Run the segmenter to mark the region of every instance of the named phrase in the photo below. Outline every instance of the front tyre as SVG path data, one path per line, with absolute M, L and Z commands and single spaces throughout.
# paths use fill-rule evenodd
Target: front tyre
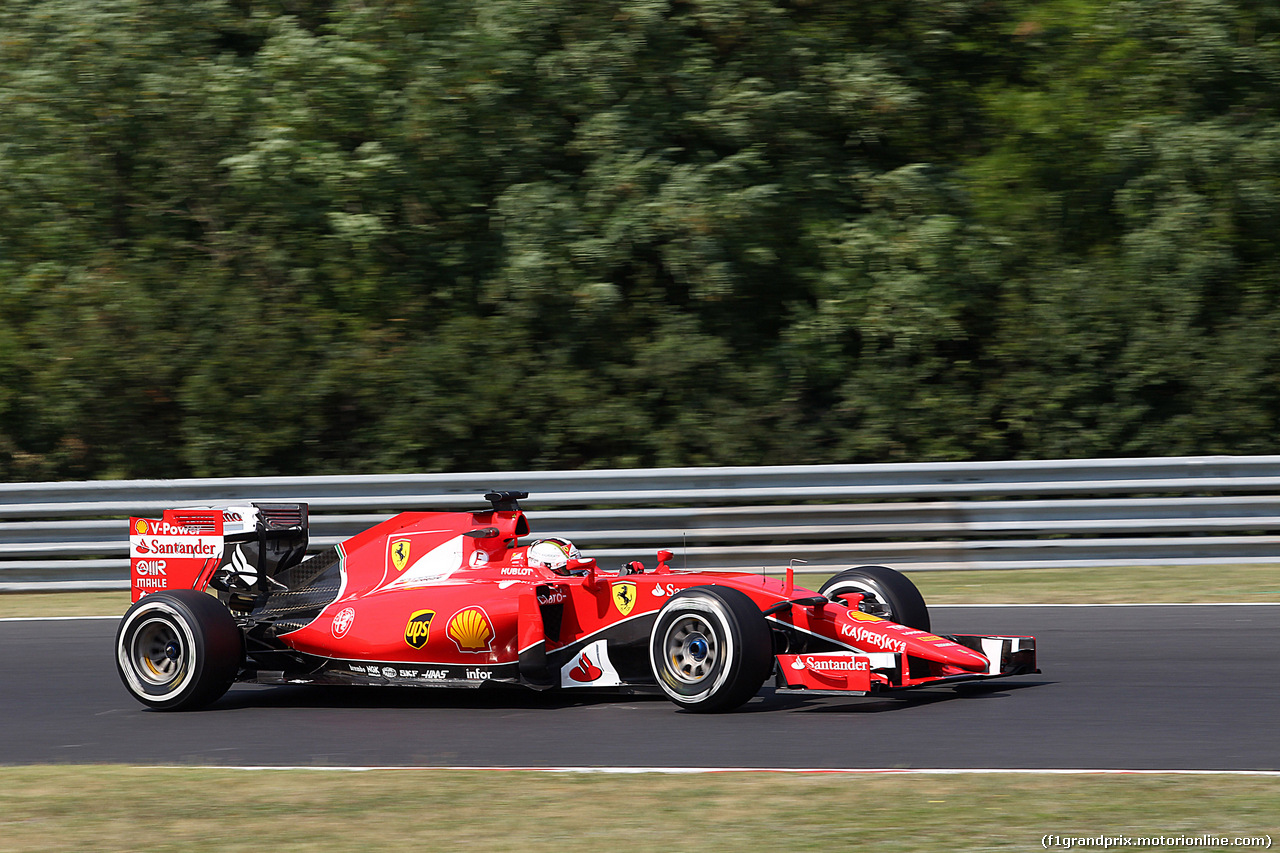
M 127 689 L 142 703 L 158 710 L 184 710 L 202 707 L 221 697 L 233 682 L 244 657 L 243 637 L 229 610 L 215 598 L 194 590 L 175 590 L 148 594 L 132 605 L 122 619 L 116 635 L 116 659 L 118 671 Z
M 923 597 L 913 583 L 902 573 L 884 566 L 862 566 L 844 570 L 836 574 L 822 585 L 819 591 L 832 601 L 843 600 L 844 594 L 869 593 L 875 597 L 878 607 L 870 612 L 897 623 L 926 632 L 931 630 L 929 613 Z
M 650 664 L 658 685 L 676 705 L 697 712 L 721 712 L 738 707 L 755 695 L 772 670 L 772 639 L 768 624 L 757 606 L 745 593 L 732 588 L 704 586 L 684 590 L 672 597 L 658 613 L 650 638 Z

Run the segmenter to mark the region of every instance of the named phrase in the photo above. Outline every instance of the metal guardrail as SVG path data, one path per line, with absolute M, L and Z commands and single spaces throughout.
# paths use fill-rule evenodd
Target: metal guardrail
M 124 588 L 127 576 L 127 516 L 157 514 L 170 507 L 246 501 L 305 501 L 311 505 L 311 550 L 329 546 L 402 510 L 482 508 L 481 493 L 492 488 L 526 489 L 532 496 L 524 503 L 534 532 L 568 536 L 605 565 L 639 558 L 651 563 L 657 547 L 677 551 L 676 566 L 780 571 L 792 558 L 808 561 L 807 570 L 826 570 L 854 564 L 886 563 L 910 570 L 1249 562 L 1280 562 L 1280 504 L 1280 456 L 1269 456 L 611 470 L 598 471 L 284 477 L 0 484 L 0 588 Z

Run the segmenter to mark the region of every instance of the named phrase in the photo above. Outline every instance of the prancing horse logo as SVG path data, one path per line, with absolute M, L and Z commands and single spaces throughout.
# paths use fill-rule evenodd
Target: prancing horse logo
M 391 547 L 392 561 L 395 568 L 398 572 L 402 572 L 405 568 L 408 562 L 411 548 L 411 544 L 410 540 L 404 539 L 392 541 Z
M 622 582 L 612 584 L 612 595 L 614 603 L 623 617 L 627 616 L 633 609 L 636 599 L 636 584 L 631 582 Z

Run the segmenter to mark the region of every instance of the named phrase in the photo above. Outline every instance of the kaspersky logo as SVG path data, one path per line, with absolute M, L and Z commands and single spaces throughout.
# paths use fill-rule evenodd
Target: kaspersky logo
M 430 626 L 436 612 L 428 609 L 415 612 L 411 615 L 406 625 L 404 637 L 407 644 L 414 649 L 422 649 L 428 641 Z

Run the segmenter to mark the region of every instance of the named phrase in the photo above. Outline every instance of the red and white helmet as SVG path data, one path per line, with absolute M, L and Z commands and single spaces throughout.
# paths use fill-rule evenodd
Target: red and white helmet
M 570 561 L 577 561 L 581 559 L 580 551 L 573 543 L 565 539 L 557 538 L 548 538 L 535 541 L 527 548 L 527 561 L 530 566 L 546 568 L 555 571 L 563 571 Z

